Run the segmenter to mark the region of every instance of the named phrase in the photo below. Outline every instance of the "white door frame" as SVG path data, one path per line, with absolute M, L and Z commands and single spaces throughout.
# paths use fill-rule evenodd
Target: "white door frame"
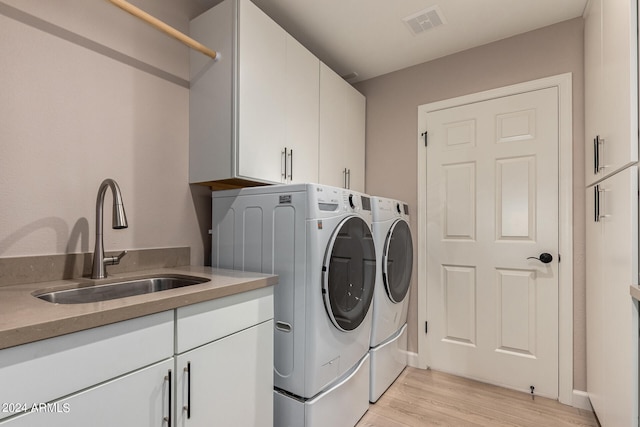
M 558 288 L 559 320 L 558 390 L 560 403 L 582 407 L 580 402 L 574 402 L 573 379 L 573 200 L 573 172 L 572 168 L 573 150 L 572 111 L 572 73 L 559 75 L 422 105 L 418 107 L 418 234 L 417 260 L 425 259 L 427 246 L 426 229 L 426 162 L 427 150 L 421 133 L 427 130 L 426 118 L 427 113 L 439 110 L 552 87 L 558 87 L 559 103 L 559 252 L 563 258 L 559 266 Z M 427 319 L 427 289 L 426 284 L 427 278 L 426 263 L 418 262 L 417 278 L 418 286 L 418 325 L 424 325 Z M 418 368 L 427 369 L 426 350 L 427 343 L 426 334 L 418 332 Z

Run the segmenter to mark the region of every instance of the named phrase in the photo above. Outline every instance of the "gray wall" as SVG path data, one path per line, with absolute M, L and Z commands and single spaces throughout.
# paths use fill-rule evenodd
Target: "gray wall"
M 0 257 L 93 252 L 96 195 L 100 182 L 110 176 L 120 184 L 129 221 L 127 230 L 110 230 L 111 209 L 105 212 L 105 247 L 106 251 L 166 247 L 191 247 L 191 262 L 201 265 L 205 258 L 203 238 L 209 225 L 206 216 L 210 193 L 203 187 L 191 189 L 188 184 L 188 107 L 189 49 L 106 1 L 66 0 L 3 0 L 0 4 L 0 154 Z M 137 5 L 183 31 L 188 31 L 191 3 L 141 0 Z
M 365 81 L 355 85 L 367 98 L 366 159 L 366 191 L 370 194 L 400 199 L 410 203 L 414 235 L 417 228 L 417 109 L 419 105 L 554 75 L 571 72 L 573 80 L 573 125 L 574 151 L 573 168 L 574 196 L 574 389 L 586 391 L 585 296 L 585 270 L 584 135 L 583 18 L 568 21 L 455 54 Z M 409 314 L 409 351 L 417 351 L 418 332 L 417 323 L 417 299 L 416 270 L 414 265 Z

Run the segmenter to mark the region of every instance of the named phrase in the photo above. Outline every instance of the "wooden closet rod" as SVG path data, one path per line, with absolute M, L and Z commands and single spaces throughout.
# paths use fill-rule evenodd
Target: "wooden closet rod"
M 205 46 L 188 36 L 172 27 L 167 24 L 135 6 L 124 0 L 108 0 L 112 3 L 129 13 L 146 22 L 161 31 L 178 40 L 188 46 L 214 59 L 217 59 L 217 52 Z

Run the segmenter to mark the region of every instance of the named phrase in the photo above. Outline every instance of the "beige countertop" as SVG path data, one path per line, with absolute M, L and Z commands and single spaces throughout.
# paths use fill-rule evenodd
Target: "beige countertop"
M 116 274 L 110 274 L 108 278 L 103 280 L 79 279 L 35 283 L 0 287 L 0 349 L 6 348 L 151 314 L 264 287 L 275 285 L 278 280 L 277 276 L 196 266 L 163 268 Z M 93 303 L 75 304 L 63 304 L 51 303 L 37 298 L 32 295 L 59 289 L 66 289 L 120 281 L 152 275 L 173 275 L 196 275 L 211 280 L 204 283 L 153 293 Z
M 638 286 L 631 285 L 630 288 L 630 293 L 632 297 L 636 300 L 640 301 L 640 288 L 636 287 Z

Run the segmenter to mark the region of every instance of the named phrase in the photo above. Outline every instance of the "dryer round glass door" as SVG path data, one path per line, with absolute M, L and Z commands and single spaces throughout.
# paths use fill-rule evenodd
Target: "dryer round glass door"
M 402 302 L 409 290 L 412 272 L 413 250 L 411 233 L 407 222 L 403 220 L 398 220 L 393 224 L 388 233 L 386 238 L 382 260 L 382 270 L 383 280 L 387 294 L 391 301 L 395 303 Z
M 359 217 L 353 216 L 342 221 L 334 232 L 326 252 L 323 268 L 323 285 L 322 292 L 327 313 L 336 327 L 344 331 L 350 331 L 356 329 L 364 320 L 372 301 L 374 291 L 376 267 L 376 259 L 374 243 L 369 226 Z

